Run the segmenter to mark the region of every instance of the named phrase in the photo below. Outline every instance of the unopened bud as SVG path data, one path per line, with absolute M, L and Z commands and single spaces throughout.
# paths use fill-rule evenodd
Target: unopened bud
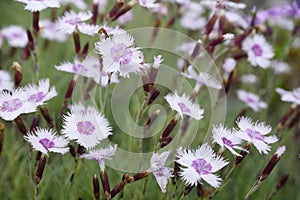
M 48 109 L 44 106 L 40 106 L 40 110 L 42 114 L 42 115 L 48 124 L 52 127 L 54 126 L 53 121 L 53 120 L 49 114 L 49 113 Z
M 95 200 L 99 200 L 100 198 L 100 192 L 99 181 L 96 175 L 94 175 L 93 178 L 93 187 Z
M 109 18 L 113 18 L 119 11 L 123 6 L 124 4 L 124 0 L 117 0 L 117 1 L 113 6 L 111 10 L 109 12 Z
M 35 182 L 36 180 L 36 184 L 37 186 L 40 182 L 42 178 L 44 169 L 45 168 L 46 160 L 46 156 L 44 155 L 42 155 L 39 161 L 38 167 L 36 173 L 36 177 Z

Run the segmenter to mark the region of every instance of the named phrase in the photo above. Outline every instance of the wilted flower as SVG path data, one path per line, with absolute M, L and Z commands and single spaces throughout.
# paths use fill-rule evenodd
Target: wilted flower
M 129 73 L 133 72 L 136 73 L 140 72 L 140 68 L 142 67 L 141 63 L 143 62 L 143 55 L 139 48 L 134 48 L 133 45 L 134 39 L 131 35 L 123 33 L 125 34 L 114 35 L 112 38 L 108 38 L 95 44 L 98 53 L 102 55 L 103 59 L 103 70 L 109 72 L 119 72 L 121 76 L 125 77 L 129 77 Z
M 243 41 L 242 45 L 242 49 L 247 52 L 248 58 L 247 60 L 254 66 L 259 66 L 263 68 L 265 68 L 269 67 L 271 62 L 270 59 L 274 57 L 274 52 L 272 46 L 268 43 L 264 37 L 264 36 L 256 34 L 253 38 L 248 37 Z
M 271 144 L 274 143 L 278 141 L 278 138 L 275 136 L 270 136 L 266 137 L 266 135 L 270 133 L 272 129 L 271 126 L 268 125 L 264 122 L 252 122 L 252 119 L 243 116 L 239 118 L 238 118 L 236 122 L 239 128 L 239 130 L 237 134 L 237 136 L 244 140 L 254 144 L 254 145 L 260 153 L 268 154 L 268 152 L 272 148 L 267 144 Z
M 33 84 L 29 84 L 24 87 L 24 89 L 28 96 L 28 101 L 34 102 L 37 106 L 45 104 L 44 103 L 44 102 L 58 95 L 54 86 L 50 88 L 50 82 L 48 78 L 47 79 L 43 79 L 39 80 L 38 85 Z
M 152 172 L 156 179 L 156 180 L 160 187 L 162 191 L 162 192 L 166 192 L 166 186 L 169 178 L 172 177 L 172 173 L 173 171 L 171 168 L 165 167 L 165 164 L 168 157 L 170 153 L 170 151 L 167 151 L 160 154 L 156 153 L 153 153 L 150 163 L 151 165 L 150 171 Z
M 296 88 L 291 91 L 288 91 L 280 88 L 276 88 L 276 91 L 279 95 L 280 93 L 281 99 L 282 101 L 287 102 L 296 103 L 294 104 L 300 105 L 300 87 Z
M 56 8 L 60 7 L 60 1 L 58 0 L 15 0 L 22 3 L 25 3 L 26 5 L 24 9 L 33 12 L 39 11 L 43 10 L 47 8 Z
M 4 119 L 4 120 L 11 121 L 18 117 L 19 115 L 27 113 L 35 112 L 37 107 L 35 103 L 33 102 L 28 101 L 28 97 L 29 97 L 25 90 L 22 88 L 18 88 L 20 89 L 13 90 L 11 93 L 7 91 L 2 91 L 0 94 L 0 117 Z
M 184 94 L 181 96 L 178 95 L 176 91 L 174 94 L 169 93 L 169 94 L 165 96 L 166 101 L 167 101 L 172 109 L 173 110 L 175 110 L 183 119 L 183 115 L 187 115 L 197 120 L 199 120 L 203 118 L 203 116 L 204 110 L 200 108 L 201 107 L 197 104 L 192 102 L 186 94 Z
M 242 156 L 233 149 L 243 150 L 243 148 L 239 146 L 238 145 L 242 143 L 242 140 L 238 137 L 237 136 L 235 131 L 230 130 L 226 127 L 225 126 L 220 124 L 221 125 L 215 126 L 213 126 L 212 133 L 213 143 L 217 143 L 221 148 L 223 152 L 226 148 L 227 149 L 233 154 L 237 156 Z
M 181 165 L 181 170 L 179 174 L 186 183 L 191 186 L 195 186 L 199 183 L 202 184 L 202 179 L 213 187 L 218 188 L 221 184 L 222 179 L 217 176 L 218 175 L 213 174 L 226 166 L 229 162 L 225 161 L 223 157 L 216 154 L 208 144 L 203 144 L 195 150 L 187 149 L 177 149 L 178 160 L 175 161 Z
M 111 133 L 111 128 L 107 119 L 100 113 L 94 107 L 93 109 L 89 108 L 90 109 L 83 112 L 75 109 L 69 113 L 64 116 L 64 121 L 62 133 L 71 140 L 76 140 L 77 144 L 78 143 L 86 148 L 91 148 L 95 146 L 100 143 L 100 141 L 108 137 Z
M 32 132 L 27 134 L 27 136 L 24 136 L 25 140 L 26 140 L 31 143 L 32 147 L 36 150 L 46 154 L 49 152 L 52 152 L 59 153 L 63 154 L 69 151 L 69 149 L 67 146 L 69 142 L 68 140 L 63 137 L 59 136 L 56 136 L 56 132 L 52 129 L 40 128 L 38 128 Z
M 104 160 L 108 159 L 112 159 L 110 157 L 114 155 L 116 151 L 117 147 L 116 143 L 114 146 L 111 146 L 111 145 L 105 148 L 97 149 L 93 149 L 88 151 L 88 153 L 83 154 L 79 157 L 81 158 L 95 160 L 100 164 L 98 165 L 104 166 Z
M 10 74 L 6 71 L 4 70 L 0 70 L 0 91 L 5 90 L 9 90 L 9 91 L 13 90 L 14 84 L 11 80 Z

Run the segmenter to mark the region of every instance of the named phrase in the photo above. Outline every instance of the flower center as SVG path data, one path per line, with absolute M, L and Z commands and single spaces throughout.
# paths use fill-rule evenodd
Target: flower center
M 254 55 L 258 57 L 262 55 L 263 51 L 261 47 L 259 45 L 255 44 L 256 45 L 252 45 L 254 46 L 250 49 L 253 51 Z
M 133 53 L 131 49 L 127 49 L 125 44 L 124 43 L 120 43 L 115 46 L 111 48 L 111 55 L 114 61 L 123 64 L 128 64 L 131 60 Z
M 77 25 L 81 20 L 81 18 L 79 17 L 75 17 L 77 18 L 70 19 L 65 21 L 65 23 L 67 23 L 71 25 Z
M 39 92 L 35 94 L 34 94 L 29 97 L 28 101 L 39 102 L 40 102 L 44 99 L 45 95 L 43 92 Z
M 51 141 L 47 138 L 42 138 L 44 139 L 40 139 L 39 142 L 43 147 L 47 150 L 54 147 L 55 146 L 53 141 Z
M 78 63 L 79 64 L 74 64 L 72 67 L 72 69 L 74 73 L 78 73 L 79 69 L 81 71 L 79 72 L 85 73 L 83 72 L 87 72 L 87 70 L 82 64 Z
M 1 111 L 4 112 L 11 112 L 15 111 L 21 107 L 23 105 L 20 99 L 19 98 L 15 98 L 15 99 L 8 100 L 3 102 L 2 106 L 1 107 Z
M 260 134 L 260 132 L 250 129 L 246 129 L 246 132 L 250 138 L 259 140 L 263 141 L 264 140 L 264 136 Z
M 89 121 L 81 121 L 76 124 L 77 125 L 77 129 L 80 134 L 87 135 L 91 135 L 94 131 L 97 128 Z
M 198 159 L 193 161 L 191 166 L 192 166 L 199 175 L 208 174 L 210 174 L 212 169 L 212 167 L 210 163 L 209 163 L 204 159 Z
M 234 146 L 231 140 L 228 139 L 224 137 L 222 137 L 222 142 L 223 140 L 224 145 L 231 147 L 233 147 Z
M 178 105 L 182 112 L 190 113 L 190 109 L 187 108 L 185 104 L 180 102 L 179 104 L 178 102 Z

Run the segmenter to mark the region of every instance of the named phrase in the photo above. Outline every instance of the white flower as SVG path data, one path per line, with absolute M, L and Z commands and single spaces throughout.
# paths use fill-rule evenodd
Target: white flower
M 291 69 L 291 68 L 288 63 L 284 62 L 277 61 L 273 61 L 271 65 L 271 67 L 276 75 L 283 74 L 283 73 L 287 74 L 290 73 Z
M 246 75 L 242 75 L 241 78 L 241 82 L 245 84 L 252 84 L 256 83 L 258 79 L 256 75 L 252 74 L 244 74 Z
M 55 66 L 56 69 L 62 71 L 68 72 L 80 75 L 88 78 L 92 78 L 98 83 L 100 79 L 100 66 L 99 59 L 92 55 L 90 55 L 86 57 L 84 61 L 80 62 L 77 58 L 75 58 L 74 63 L 68 62 L 64 62 L 60 65 Z
M 73 11 L 68 11 L 70 12 L 66 12 L 63 16 L 58 19 L 56 23 L 58 31 L 65 34 L 72 34 L 76 29 L 76 27 L 80 26 L 85 21 L 91 18 L 92 17 L 92 13 L 88 11 L 89 12 L 79 12 L 78 14 Z
M 123 33 L 125 34 L 114 35 L 111 39 L 111 37 L 104 40 L 96 43 L 95 46 L 97 50 L 97 53 L 101 54 L 103 58 L 103 70 L 109 72 L 119 72 L 121 76 L 125 77 L 129 77 L 129 72 L 139 73 L 142 66 L 141 64 L 143 60 L 143 55 L 141 51 L 137 48 L 132 47 L 133 45 L 134 39 L 131 35 Z
M 159 56 L 154 56 L 154 60 L 153 65 L 154 68 L 159 68 L 160 65 L 163 61 L 164 60 L 161 55 L 157 55 Z
M 156 153 L 153 153 L 150 163 L 151 165 L 150 171 L 152 172 L 156 179 L 156 180 L 160 187 L 163 193 L 164 192 L 165 194 L 166 190 L 166 186 L 169 178 L 172 177 L 173 170 L 171 168 L 165 167 L 165 164 L 170 153 L 170 151 L 167 151 L 160 154 Z
M 7 27 L 6 27 L 1 30 L 1 34 L 3 38 L 7 40 L 8 44 L 12 47 L 21 47 L 21 48 L 26 46 L 28 42 L 28 39 L 27 34 L 24 28 L 20 26 L 12 25 Z
M 117 144 L 113 145 L 115 146 L 111 146 L 111 145 L 105 148 L 97 149 L 93 149 L 88 151 L 88 153 L 83 154 L 79 157 L 81 158 L 95 160 L 100 164 L 98 165 L 104 166 L 104 160 L 108 159 L 112 159 L 110 157 L 114 155 L 117 149 Z
M 225 79 L 228 79 L 232 71 L 235 69 L 236 65 L 236 61 L 232 58 L 228 58 L 226 59 L 225 60 L 223 66 L 223 74 Z
M 220 124 L 220 125 L 216 126 L 218 125 L 213 126 L 212 133 L 213 143 L 217 143 L 221 148 L 223 152 L 226 148 L 227 149 L 233 154 L 237 156 L 242 156 L 233 149 L 237 149 L 242 150 L 244 149 L 239 146 L 238 145 L 242 143 L 242 140 L 238 137 L 237 136 L 235 131 L 230 130 L 226 127 L 225 126 Z
M 205 27 L 207 20 L 204 18 L 200 16 L 198 12 L 185 12 L 180 21 L 181 26 L 184 28 L 192 30 L 199 30 Z
M 279 95 L 280 93 L 281 99 L 282 101 L 286 102 L 297 103 L 295 104 L 300 105 L 300 87 L 296 88 L 291 91 L 288 91 L 280 88 L 276 88 L 276 91 Z
M 26 5 L 24 9 L 33 12 L 39 11 L 43 10 L 47 8 L 56 8 L 60 7 L 60 1 L 58 0 L 17 0 L 15 1 L 21 2 L 26 4 Z
M 213 174 L 218 171 L 228 164 L 229 162 L 225 161 L 222 157 L 216 154 L 208 144 L 203 144 L 194 151 L 190 149 L 177 149 L 178 156 L 178 160 L 175 161 L 181 165 L 181 172 L 178 173 L 186 183 L 187 185 L 196 186 L 198 182 L 202 184 L 202 179 L 213 187 L 218 188 L 221 184 L 222 179 L 217 176 L 218 175 Z
M 140 6 L 148 8 L 152 8 L 160 6 L 158 5 L 160 4 L 156 3 L 155 4 L 156 0 L 138 0 L 138 1 L 140 5 Z
M 60 0 L 60 1 L 63 5 L 67 5 L 71 4 L 75 5 L 78 9 L 83 10 L 85 10 L 87 7 L 86 2 L 85 4 L 84 0 Z
M 267 105 L 264 101 L 260 100 L 260 99 L 256 94 L 249 92 L 247 92 L 243 90 L 238 90 L 237 92 L 238 98 L 249 106 L 254 112 L 258 112 L 262 109 L 266 108 L 267 106 Z
M 242 3 L 237 3 L 226 0 L 220 0 L 216 1 L 208 0 L 204 0 L 200 2 L 201 5 L 206 6 L 213 9 L 213 8 L 218 7 L 224 8 L 227 9 L 242 9 L 246 8 L 246 4 Z
M 215 78 L 211 77 L 208 73 L 204 72 L 200 72 L 199 74 L 194 70 L 192 66 L 190 66 L 187 68 L 187 72 L 189 73 L 183 73 L 184 76 L 191 79 L 195 80 L 196 82 L 195 90 L 197 91 L 203 86 L 205 86 L 217 89 L 221 89 L 222 87 L 222 86 Z
M 63 154 L 69 151 L 69 149 L 67 146 L 69 142 L 66 138 L 59 136 L 55 136 L 56 134 L 55 130 L 52 129 L 38 128 L 36 130 L 32 132 L 27 134 L 27 136 L 24 136 L 25 140 L 26 140 L 31 143 L 32 147 L 36 150 L 41 152 L 44 154 L 48 154 L 48 152 L 52 152 L 59 153 Z
M 253 38 L 248 37 L 243 41 L 242 45 L 242 49 L 247 52 L 248 57 L 247 60 L 254 66 L 259 66 L 263 68 L 265 68 L 269 67 L 271 63 L 270 59 L 274 57 L 274 52 L 272 46 L 268 43 L 264 37 L 264 36 L 256 34 Z
M 50 82 L 48 78 L 47 79 L 43 79 L 39 80 L 38 85 L 33 84 L 29 84 L 24 87 L 24 89 L 26 93 L 28 96 L 28 101 L 33 102 L 38 106 L 41 105 L 43 105 L 45 101 L 47 101 L 52 98 L 58 95 L 54 86 L 50 88 Z
M 181 96 L 178 95 L 176 91 L 174 94 L 169 93 L 169 94 L 164 97 L 169 104 L 173 111 L 174 109 L 183 119 L 183 115 L 187 115 L 197 120 L 199 120 L 203 118 L 203 116 L 204 110 L 200 108 L 201 107 L 197 104 L 192 102 L 186 94 L 184 94 Z
M 240 130 L 238 131 L 237 136 L 244 140 L 254 144 L 254 145 L 261 155 L 263 153 L 267 155 L 271 148 L 268 144 L 270 144 L 274 143 L 278 141 L 278 138 L 275 136 L 270 136 L 266 137 L 267 134 L 271 132 L 272 128 L 264 122 L 252 122 L 252 119 L 243 116 L 239 118 L 238 118 L 236 122 Z
M 98 25 L 94 25 L 85 23 L 81 23 L 79 27 L 78 25 L 78 29 L 81 33 L 91 36 L 97 35 L 100 28 L 100 26 Z
M 78 143 L 86 148 L 91 148 L 95 146 L 100 143 L 100 141 L 108 137 L 111 133 L 111 128 L 107 119 L 100 113 L 94 108 L 92 112 L 80 112 L 76 110 L 73 111 L 64 116 L 64 121 L 62 133 L 71 140 L 76 140 L 77 144 Z
M 33 102 L 29 102 L 28 99 L 28 95 L 22 87 L 11 92 L 3 91 L 0 94 L 0 117 L 7 121 L 11 121 L 18 117 L 20 115 L 24 113 L 31 113 L 36 111 L 36 104 Z
M 62 33 L 58 34 L 57 33 L 57 24 L 48 20 L 39 20 L 40 33 L 41 37 L 46 39 L 48 40 L 52 40 L 60 42 L 65 42 L 67 39 L 67 35 Z
M 0 91 L 5 90 L 9 90 L 9 91 L 13 90 L 14 84 L 11 80 L 10 74 L 6 71 L 4 70 L 0 70 Z
M 117 18 L 117 21 L 119 25 L 124 26 L 127 22 L 132 21 L 133 17 L 133 13 L 132 10 L 127 11 L 125 14 L 124 14 Z

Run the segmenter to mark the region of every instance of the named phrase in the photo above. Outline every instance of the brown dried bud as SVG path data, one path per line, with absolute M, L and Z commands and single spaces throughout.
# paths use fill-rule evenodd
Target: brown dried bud
M 100 171 L 100 175 L 103 188 L 105 194 L 105 198 L 106 200 L 111 199 L 111 195 L 110 190 L 109 182 L 107 174 L 105 168 L 102 168 Z
M 156 89 L 154 89 L 151 93 L 151 95 L 147 103 L 147 105 L 153 104 L 151 103 L 157 98 L 160 93 L 160 91 Z
M 33 11 L 33 26 L 34 34 L 37 35 L 39 31 L 39 11 L 35 11 L 34 13 Z
M 144 171 L 144 172 L 137 173 L 137 174 L 133 176 L 134 180 L 134 182 L 135 182 L 144 178 L 148 176 L 148 172 Z
M 1 156 L 3 142 L 4 140 L 4 135 L 5 125 L 1 123 L 0 124 L 0 154 Z
M 79 35 L 77 31 L 74 31 L 73 34 L 73 39 L 75 48 L 75 52 L 76 54 L 79 58 L 81 57 L 80 52 L 81 48 Z
M 21 116 L 18 116 L 15 120 L 14 118 L 15 123 L 16 123 L 19 130 L 23 135 L 27 135 L 27 131 L 25 125 L 24 124 Z
M 18 87 L 20 84 L 22 80 L 23 74 L 21 65 L 17 62 L 13 62 L 11 66 L 10 65 L 10 69 L 16 70 L 15 71 L 14 77 L 15 87 Z
M 91 20 L 91 24 L 95 25 L 97 20 L 98 14 L 98 8 L 99 4 L 98 3 L 94 3 L 93 6 L 92 12 L 93 14 Z
M 83 49 L 81 53 L 82 59 L 85 59 L 88 52 L 89 46 L 89 42 L 88 42 L 84 45 Z
M 209 35 L 213 29 L 215 23 L 218 18 L 218 15 L 217 14 L 213 14 L 213 15 L 209 20 L 206 26 L 206 28 L 205 35 Z

